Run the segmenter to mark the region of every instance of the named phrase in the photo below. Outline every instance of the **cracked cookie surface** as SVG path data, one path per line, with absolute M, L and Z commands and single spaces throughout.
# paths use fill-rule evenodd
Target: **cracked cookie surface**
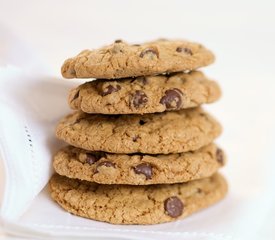
M 203 146 L 210 144 L 214 139 L 220 135 L 221 131 L 221 126 L 216 120 L 200 108 L 191 109 L 151 114 L 137 115 L 96 115 L 79 112 L 72 113 L 61 120 L 58 125 L 56 131 L 56 135 L 59 139 L 63 140 L 69 144 L 90 151 L 101 151 L 115 153 L 138 153 L 158 154 L 179 153 L 197 150 Z
M 208 177 L 212 175 L 221 167 L 225 164 L 225 157 L 222 150 L 213 143 L 196 151 L 184 153 L 163 155 L 129 154 L 114 154 L 102 152 L 91 152 L 70 146 L 65 147 L 58 151 L 54 158 L 53 165 L 55 170 L 59 175 L 102 184 L 119 184 L 140 185 L 172 183 L 186 182 L 192 180 Z
M 199 210 L 207 207 L 215 203 L 223 198 L 227 191 L 227 184 L 224 178 L 219 174 L 215 174 L 211 177 L 192 181 L 186 183 L 139 186 L 123 185 L 101 185 L 64 177 L 56 174 L 51 179 L 49 183 L 49 189 L 51 193 L 51 197 L 62 207 L 67 211 L 76 215 L 95 220 L 107 222 L 115 224 L 154 224 L 173 221 L 179 219 L 184 218 Z
M 200 44 L 181 40 L 158 40 L 141 44 L 129 44 L 123 41 L 119 40 L 110 45 L 94 50 L 85 50 L 83 51 L 75 57 L 67 59 L 64 63 L 61 70 L 63 77 L 68 78 L 101 78 L 109 79 L 130 77 L 154 75 L 158 74 L 193 70 L 211 64 L 214 60 L 214 54 Z
M 77 110 L 81 110 L 87 113 L 116 114 L 139 114 L 161 112 L 168 110 L 176 110 L 196 107 L 204 103 L 211 103 L 219 99 L 221 91 L 217 83 L 206 78 L 202 72 L 195 71 L 190 73 L 177 73 L 169 75 L 164 75 L 145 77 L 132 78 L 110 81 L 96 80 L 85 83 L 70 91 L 68 101 L 71 108 Z

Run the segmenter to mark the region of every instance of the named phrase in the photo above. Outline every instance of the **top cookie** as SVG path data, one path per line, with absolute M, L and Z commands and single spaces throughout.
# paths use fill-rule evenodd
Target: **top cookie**
M 116 40 L 113 44 L 94 50 L 85 50 L 73 58 L 67 59 L 64 63 L 61 70 L 64 78 L 99 78 L 109 79 L 131 77 L 144 76 L 183 71 L 190 71 L 211 64 L 214 60 L 214 54 L 200 44 L 181 40 L 158 40 L 141 44 L 136 44 L 132 45 L 120 40 Z

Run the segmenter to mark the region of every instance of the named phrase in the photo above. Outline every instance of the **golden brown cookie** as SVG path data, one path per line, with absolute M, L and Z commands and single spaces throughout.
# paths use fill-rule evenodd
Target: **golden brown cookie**
M 216 120 L 200 108 L 186 110 L 172 111 L 160 113 L 139 115 L 98 115 L 88 114 L 81 112 L 76 112 L 67 116 L 61 120 L 57 127 L 56 132 L 57 137 L 74 146 L 91 151 L 101 151 L 115 153 L 136 153 L 159 154 L 178 153 L 192 151 L 196 150 L 212 142 L 221 132 L 221 126 Z
M 67 59 L 64 63 L 61 70 L 63 77 L 68 78 L 94 78 L 109 79 L 153 75 L 158 74 L 193 70 L 211 64 L 214 60 L 214 54 L 200 44 L 181 40 L 158 40 L 141 44 L 140 45 L 136 44 L 132 45 L 120 40 L 117 40 L 113 44 L 94 50 L 85 50 L 83 51 L 75 57 Z
M 162 75 L 146 77 L 140 77 L 136 78 L 110 81 L 97 80 L 85 83 L 70 91 L 68 102 L 71 108 L 77 110 L 81 110 L 88 113 L 115 114 L 139 114 L 161 112 L 168 110 L 175 110 L 196 107 L 204 103 L 211 103 L 219 99 L 221 92 L 217 83 L 206 78 L 202 72 L 195 71 L 187 74 L 183 73 L 177 73 L 169 75 Z
M 136 185 L 163 184 L 185 182 L 192 180 L 208 177 L 214 174 L 219 168 L 225 164 L 225 158 L 222 150 L 213 143 L 196 151 L 184 153 L 163 155 L 129 154 L 114 154 L 102 152 L 90 152 L 82 149 L 69 146 L 63 148 L 55 154 L 53 165 L 55 170 L 58 174 L 72 178 L 105 184 L 125 184 Z
M 76 215 L 95 220 L 107 222 L 115 224 L 154 224 L 168 222 L 187 217 L 193 213 L 209 206 L 215 203 L 223 198 L 227 191 L 227 184 L 224 178 L 220 174 L 215 174 L 211 177 L 186 183 L 181 183 L 169 185 L 152 185 L 142 186 L 120 185 L 101 185 L 64 177 L 55 174 L 51 179 L 49 185 L 52 198 L 62 207 L 67 211 Z

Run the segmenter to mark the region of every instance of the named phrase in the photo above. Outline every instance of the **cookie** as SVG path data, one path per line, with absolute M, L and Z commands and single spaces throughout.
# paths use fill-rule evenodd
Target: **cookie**
M 193 70 L 211 64 L 214 60 L 214 54 L 200 44 L 181 40 L 158 40 L 141 44 L 137 44 L 131 45 L 121 40 L 117 40 L 112 44 L 96 50 L 85 50 L 73 58 L 67 59 L 64 63 L 61 70 L 63 77 L 68 78 L 90 78 L 109 79 L 130 77 L 154 75 L 158 74 Z
M 193 152 L 166 155 L 124 154 L 114 154 L 102 152 L 91 152 L 70 146 L 61 149 L 54 157 L 53 165 L 56 172 L 60 175 L 102 184 L 123 184 L 136 185 L 159 184 L 163 184 L 185 182 L 192 180 L 208 177 L 214 174 L 219 168 L 225 164 L 225 158 L 222 150 L 214 144 L 211 144 Z
M 56 174 L 51 179 L 49 185 L 52 198 L 67 211 L 76 215 L 95 220 L 107 222 L 115 224 L 154 224 L 168 222 L 187 217 L 193 213 L 198 211 L 211 205 L 222 199 L 225 195 L 227 191 L 227 184 L 224 178 L 220 175 L 216 174 L 208 178 L 193 181 L 186 183 L 155 185 L 140 186 L 124 185 L 101 185 L 64 177 Z
M 68 102 L 71 108 L 77 110 L 81 110 L 88 113 L 115 114 L 139 114 L 161 112 L 168 110 L 175 110 L 196 107 L 204 103 L 210 103 L 215 101 L 220 97 L 221 93 L 220 89 L 217 83 L 208 79 L 200 72 L 195 71 L 188 74 L 183 73 L 179 73 L 168 75 L 162 75 L 146 77 L 140 77 L 136 78 L 110 81 L 97 80 L 86 83 L 70 91 Z
M 216 120 L 200 108 L 175 111 L 170 111 L 161 113 L 138 115 L 96 115 L 80 112 L 76 112 L 67 116 L 61 120 L 56 129 L 56 135 L 59 139 L 63 140 L 69 144 L 90 151 L 101 151 L 115 153 L 138 153 L 159 154 L 178 153 L 197 150 L 203 146 L 210 144 L 221 132 L 221 126 Z

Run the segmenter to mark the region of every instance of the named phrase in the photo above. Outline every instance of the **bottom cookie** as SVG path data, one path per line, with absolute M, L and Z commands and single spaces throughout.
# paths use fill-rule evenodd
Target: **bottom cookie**
M 95 220 L 107 222 L 115 224 L 154 224 L 168 222 L 187 217 L 191 214 L 201 209 L 209 206 L 222 199 L 225 195 L 227 191 L 227 185 L 226 181 L 220 174 L 216 173 L 211 177 L 186 183 L 167 185 L 153 185 L 141 186 L 119 185 L 103 185 L 72 179 L 55 174 L 50 181 L 49 186 L 52 198 L 67 211 L 76 215 Z

